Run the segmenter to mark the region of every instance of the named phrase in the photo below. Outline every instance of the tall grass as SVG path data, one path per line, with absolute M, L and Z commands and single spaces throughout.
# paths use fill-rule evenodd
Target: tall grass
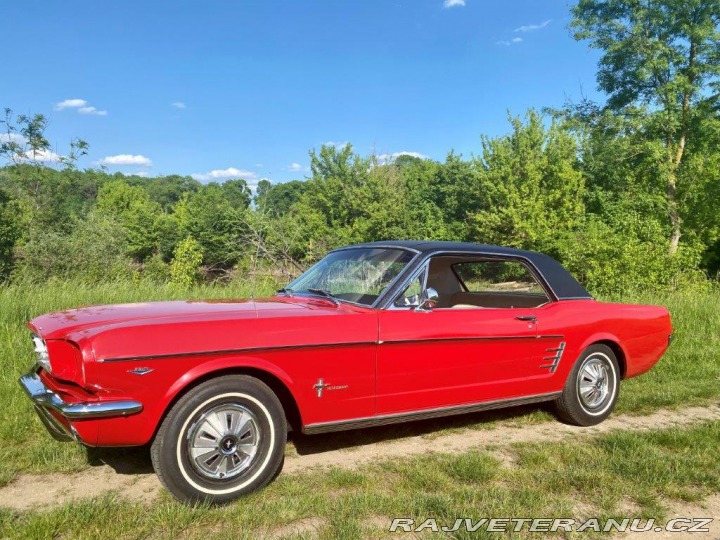
M 277 284 L 265 280 L 255 285 L 239 282 L 222 285 L 204 285 L 191 288 L 128 281 L 91 285 L 55 281 L 42 286 L 32 285 L 14 285 L 0 288 L 0 404 L 0 484 L 9 481 L 16 472 L 39 472 L 76 470 L 87 466 L 86 454 L 79 445 L 55 443 L 44 431 L 17 382 L 17 378 L 31 366 L 34 356 L 25 323 L 32 317 L 51 311 L 86 305 L 171 299 L 247 298 L 254 288 L 255 297 L 270 294 Z M 647 412 L 659 407 L 701 403 L 720 395 L 720 291 L 696 293 L 656 293 L 612 299 L 618 301 L 666 305 L 670 310 L 675 328 L 675 339 L 669 351 L 657 366 L 647 374 L 623 383 L 618 408 L 621 412 Z

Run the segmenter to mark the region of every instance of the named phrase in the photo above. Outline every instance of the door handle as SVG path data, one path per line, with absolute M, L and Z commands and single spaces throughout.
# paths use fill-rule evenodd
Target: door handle
M 532 315 L 524 315 L 520 316 L 516 316 L 515 318 L 516 320 L 533 322 L 532 323 L 534 324 L 538 323 L 537 322 L 537 320 L 536 316 Z

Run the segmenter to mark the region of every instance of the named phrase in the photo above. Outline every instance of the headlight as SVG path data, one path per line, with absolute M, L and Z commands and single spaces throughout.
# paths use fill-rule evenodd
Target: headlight
M 31 335 L 34 345 L 34 350 L 37 355 L 37 363 L 47 371 L 51 373 L 51 368 L 47 346 L 42 338 L 35 334 Z

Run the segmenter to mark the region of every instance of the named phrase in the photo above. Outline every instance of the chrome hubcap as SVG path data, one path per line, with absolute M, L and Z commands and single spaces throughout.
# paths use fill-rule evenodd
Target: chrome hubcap
M 595 357 L 591 356 L 585 360 L 578 373 L 578 394 L 581 401 L 584 406 L 589 409 L 596 409 L 605 403 L 610 396 L 611 390 L 612 376 L 606 362 L 603 358 Z
M 189 429 L 187 440 L 187 448 L 191 464 L 197 472 L 208 478 L 225 480 L 237 476 L 247 470 L 257 453 L 261 437 L 258 419 L 251 411 L 239 404 L 222 404 L 211 409 L 202 415 Z

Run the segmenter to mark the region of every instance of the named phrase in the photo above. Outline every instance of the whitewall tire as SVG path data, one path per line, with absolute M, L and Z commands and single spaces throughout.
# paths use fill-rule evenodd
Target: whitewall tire
M 556 410 L 561 419 L 569 423 L 581 426 L 589 426 L 598 424 L 608 417 L 614 408 L 619 394 L 620 381 L 621 375 L 617 359 L 613 351 L 606 345 L 596 344 L 589 347 L 580 355 L 568 377 L 562 393 L 555 403 Z
M 172 407 L 163 421 L 151 447 L 153 467 L 164 486 L 180 501 L 194 503 L 201 502 L 223 504 L 264 486 L 277 475 L 282 465 L 287 434 L 287 425 L 284 412 L 276 395 L 260 380 L 245 375 L 227 375 L 208 380 L 189 391 Z

